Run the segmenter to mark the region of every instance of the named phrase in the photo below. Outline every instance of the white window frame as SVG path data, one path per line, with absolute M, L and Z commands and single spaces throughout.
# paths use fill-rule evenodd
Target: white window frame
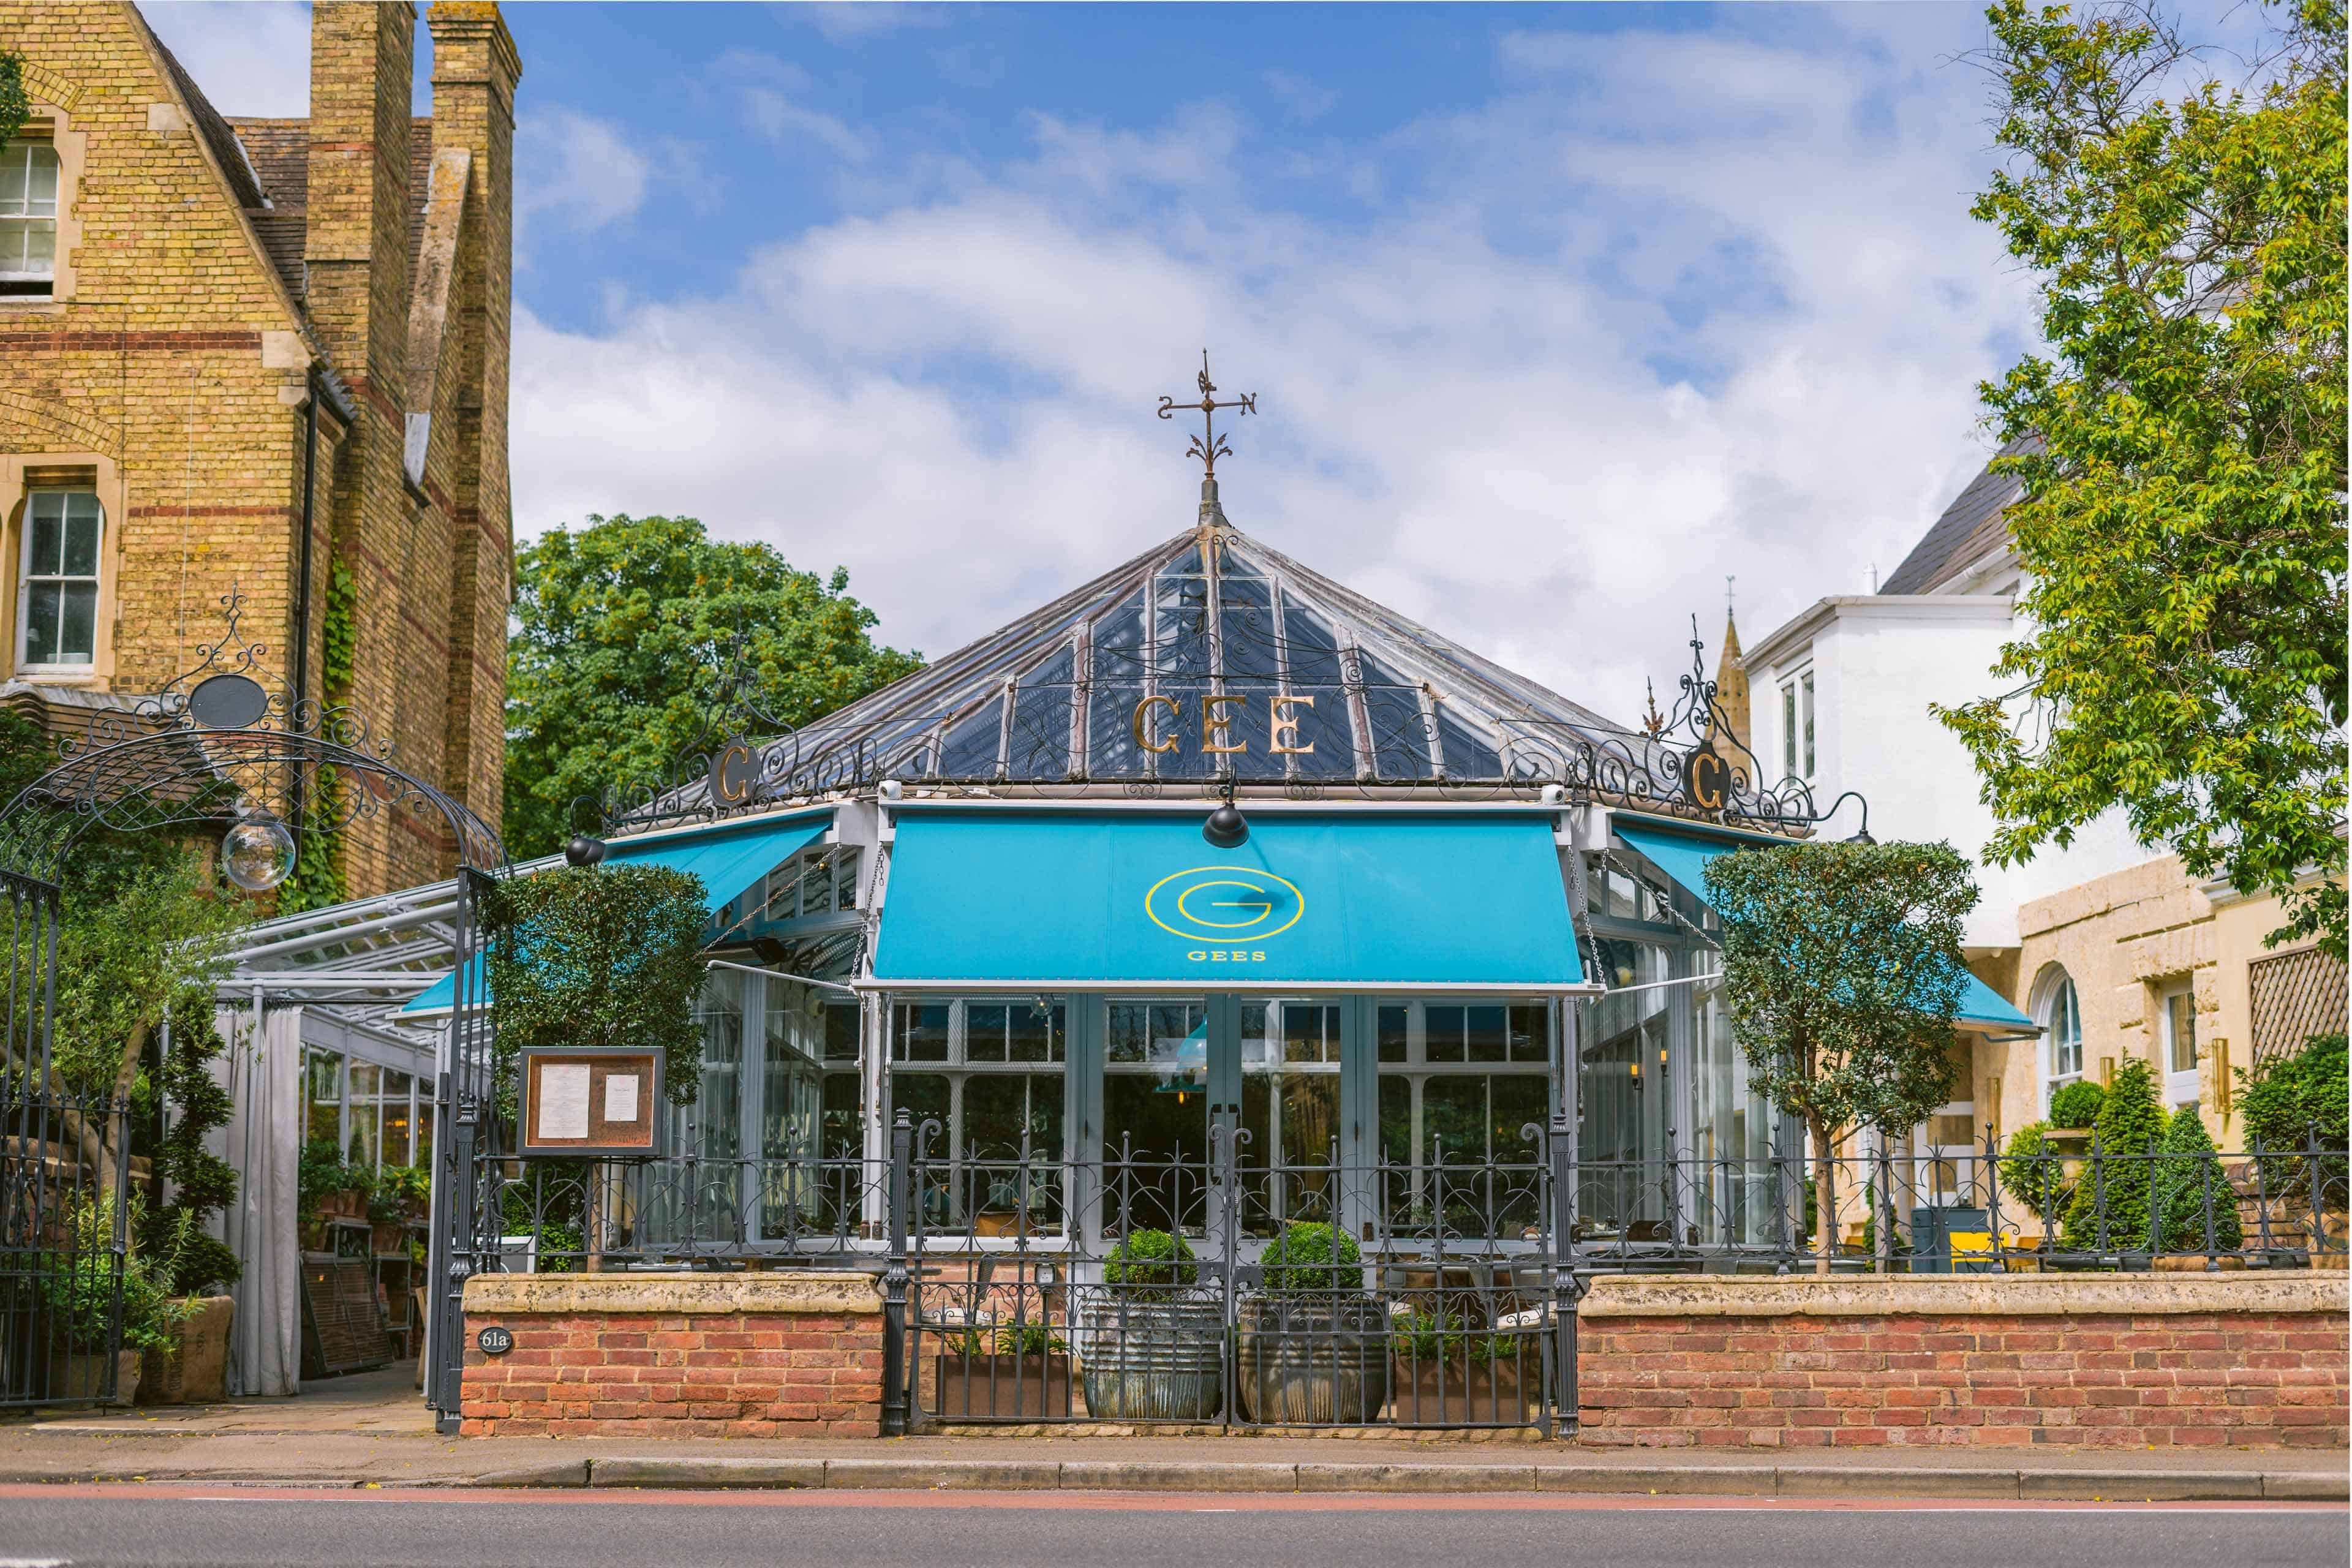
M 1816 694 L 1814 672 L 1810 668 L 1800 675 L 1801 740 L 1802 775 L 1809 783 L 1817 776 L 1817 757 Z
M 60 225 L 65 206 L 65 177 L 62 155 L 48 136 L 20 136 L 0 146 L 0 167 L 12 161 L 22 161 L 26 175 L 26 196 L 14 204 L 0 203 L 0 233 L 12 235 L 28 231 L 46 221 L 50 237 L 49 255 L 46 270 L 6 267 L 6 253 L 0 250 L 0 283 L 19 284 L 37 281 L 47 286 L 37 290 L 18 290 L 0 295 L 0 299 L 41 300 L 55 299 Z M 35 151 L 45 153 L 53 176 L 46 213 L 37 209 L 39 205 L 31 197 L 31 175 Z
M 2054 964 L 2043 980 L 2036 1016 L 2043 1029 L 2041 1055 L 2042 1094 L 2033 1120 L 2045 1119 L 2050 1097 L 2058 1088 L 2083 1079 L 2083 1032 L 2079 990 L 2067 971 Z M 2063 995 L 2071 1016 L 2074 1059 L 2071 1068 L 2063 1067 L 2059 1058 L 2061 1037 L 2057 1025 L 2058 1004 Z
M 2183 980 L 2168 983 L 2160 989 L 2158 999 L 2159 1046 L 2167 1106 L 2174 1109 L 2197 1101 L 2201 1096 L 2202 1047 L 2196 1032 L 2196 1008 L 2192 981 Z M 2187 1017 L 2191 1061 L 2185 1069 L 2176 1067 L 2177 1030 L 2176 1003 Z
M 20 533 L 16 601 L 16 666 L 21 671 L 37 674 L 87 676 L 96 670 L 102 637 L 107 522 L 107 507 L 95 487 L 45 486 L 26 490 Z M 98 533 L 90 574 L 34 573 L 31 551 L 35 531 L 34 511 L 44 497 L 87 497 L 98 514 Z M 90 647 L 88 659 L 79 662 L 35 660 L 30 655 L 32 588 L 36 581 L 68 585 L 89 584 L 91 598 Z M 70 505 L 61 509 L 58 520 L 62 566 L 63 531 L 71 521 Z
M 1792 679 L 1780 686 L 1781 703 L 1780 720 L 1782 735 L 1781 757 L 1784 777 L 1798 777 L 1798 683 Z

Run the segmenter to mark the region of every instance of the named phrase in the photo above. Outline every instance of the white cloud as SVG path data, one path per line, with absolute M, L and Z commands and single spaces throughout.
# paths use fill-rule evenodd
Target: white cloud
M 213 0 L 184 0 L 181 3 L 142 5 L 141 13 L 218 110 L 226 116 L 281 118 L 307 115 L 309 92 L 310 6 L 291 0 L 257 0 L 253 3 L 216 3 Z
M 636 136 L 614 122 L 562 106 L 530 108 L 518 125 L 515 142 L 517 219 L 527 232 L 541 216 L 574 233 L 593 232 L 635 215 L 643 203 L 653 168 Z
M 1205 342 L 1223 387 L 1259 393 L 1261 413 L 1236 425 L 1223 495 L 1238 527 L 1607 713 L 1632 718 L 1645 678 L 1678 671 L 1693 611 L 1711 644 L 1719 632 L 1724 574 L 1737 573 L 1748 642 L 1822 594 L 1864 591 L 1870 563 L 1888 571 L 1982 458 L 1972 385 L 2030 324 L 2023 284 L 1965 208 L 1986 160 L 1976 78 L 1933 63 L 1974 40 L 1959 11 L 1853 27 L 1822 10 L 1801 37 L 1664 39 L 1640 32 L 1510 42 L 1505 89 L 1487 103 L 1348 152 L 1335 184 L 1388 193 L 1368 217 L 1318 221 L 1254 195 L 1265 175 L 1230 109 L 1207 104 L 1141 131 L 1038 121 L 1035 158 L 778 239 L 719 298 L 629 303 L 597 331 L 562 331 L 519 311 L 513 433 L 519 523 L 525 532 L 595 511 L 689 511 L 729 536 L 769 539 L 799 565 L 846 564 L 889 639 L 938 656 L 1191 522 L 1195 482 L 1181 427 L 1150 417 L 1158 395 L 1184 391 Z
M 910 27 L 937 27 L 947 22 L 947 8 L 938 5 L 897 3 L 892 0 L 799 0 L 786 7 L 788 13 L 808 23 L 830 42 L 843 43 Z

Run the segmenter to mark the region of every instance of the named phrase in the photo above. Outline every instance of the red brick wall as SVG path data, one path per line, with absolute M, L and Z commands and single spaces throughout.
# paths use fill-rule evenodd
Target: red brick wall
M 2319 1312 L 2234 1312 L 2146 1315 L 1580 1316 L 1579 1394 L 1581 1439 L 1597 1444 L 1733 1447 L 1991 1445 L 2345 1447 L 2347 1437 L 2347 1329 L 2343 1318 Z
M 622 1313 L 467 1314 L 461 1413 L 466 1436 L 877 1436 L 881 1405 L 883 1321 L 879 1312 L 742 1312 L 687 1316 Z M 503 1356 L 488 1357 L 478 1349 L 478 1331 L 495 1322 L 512 1331 L 514 1348 Z

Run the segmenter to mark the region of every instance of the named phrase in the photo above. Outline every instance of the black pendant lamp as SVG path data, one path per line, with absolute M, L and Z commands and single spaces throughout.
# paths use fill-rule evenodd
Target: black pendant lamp
M 1234 804 L 1235 785 L 1229 778 L 1222 786 L 1222 802 L 1208 816 L 1202 829 L 1203 837 L 1211 846 L 1223 849 L 1235 848 L 1245 843 L 1250 836 L 1248 823 Z

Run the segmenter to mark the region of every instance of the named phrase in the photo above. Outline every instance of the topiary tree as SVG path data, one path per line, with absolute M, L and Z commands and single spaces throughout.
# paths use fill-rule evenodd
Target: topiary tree
M 2172 1251 L 2236 1250 L 2243 1240 L 2235 1192 L 2221 1168 L 2217 1148 L 2203 1122 L 2200 1107 L 2194 1102 L 2181 1107 L 2168 1121 L 2162 1142 L 2155 1199 L 2163 1249 Z
M 514 1062 L 525 1046 L 619 1047 L 664 1052 L 667 1099 L 678 1105 L 691 1104 L 698 1096 L 701 1041 L 693 1011 L 708 973 L 700 953 L 710 923 L 701 879 L 667 867 L 621 865 L 571 868 L 499 883 L 488 901 L 483 926 L 489 939 L 485 969 L 496 1039 L 498 1092 L 502 1111 L 514 1109 Z
M 2071 1191 L 2056 1145 L 2048 1139 L 2049 1125 L 2038 1121 L 2018 1128 L 2011 1135 L 1997 1170 L 2000 1189 L 2041 1219 L 2045 1226 L 2053 1223 L 2067 1203 Z
M 2150 1241 L 2151 1153 L 2158 1150 L 2167 1123 L 2148 1062 L 2131 1057 L 2117 1066 L 2095 1127 L 2092 1165 L 2078 1180 L 2063 1220 L 2063 1237 L 2069 1249 L 2095 1250 L 2102 1247 L 2101 1209 L 2105 1212 L 2104 1243 L 2106 1247 L 2137 1249 Z
M 1818 1163 L 1819 1203 L 1835 1237 L 1834 1139 L 1857 1124 L 1907 1131 L 1948 1099 L 1954 1017 L 1967 974 L 1959 951 L 1960 921 L 1979 900 L 1967 861 L 1947 845 L 1808 843 L 1736 852 L 1713 858 L 1705 874 L 1708 898 L 1723 918 L 1723 973 L 1729 1010 L 1755 1090 L 1807 1125 Z M 1832 1246 L 1823 1245 L 1816 1269 L 1828 1273 Z
M 1270 1296 L 1310 1296 L 1358 1290 L 1361 1284 L 1360 1247 L 1354 1239 L 1328 1223 L 1293 1221 L 1263 1254 L 1265 1290 Z
M 1104 1284 L 1120 1289 L 1129 1300 L 1138 1301 L 1170 1300 L 1195 1283 L 1199 1270 L 1192 1252 L 1183 1236 L 1149 1227 L 1129 1231 L 1107 1255 L 1103 1270 Z
M 145 1215 L 142 1246 L 151 1258 L 169 1259 L 168 1289 L 180 1297 L 199 1295 L 236 1283 L 243 1270 L 236 1252 L 205 1231 L 208 1219 L 235 1202 L 239 1183 L 234 1167 L 205 1147 L 206 1136 L 230 1121 L 235 1106 L 229 1094 L 214 1078 L 210 1066 L 225 1048 L 208 997 L 197 993 L 183 995 L 172 1016 L 170 1048 L 163 1062 L 160 1084 L 167 1104 L 177 1108 L 178 1117 L 161 1139 L 155 1160 L 157 1174 L 170 1184 L 170 1201 Z
M 2094 1126 L 2105 1101 L 2105 1091 L 2098 1083 L 2085 1079 L 2078 1079 L 2055 1089 L 2050 1097 L 2048 1126 L 2060 1129 L 2077 1130 Z

